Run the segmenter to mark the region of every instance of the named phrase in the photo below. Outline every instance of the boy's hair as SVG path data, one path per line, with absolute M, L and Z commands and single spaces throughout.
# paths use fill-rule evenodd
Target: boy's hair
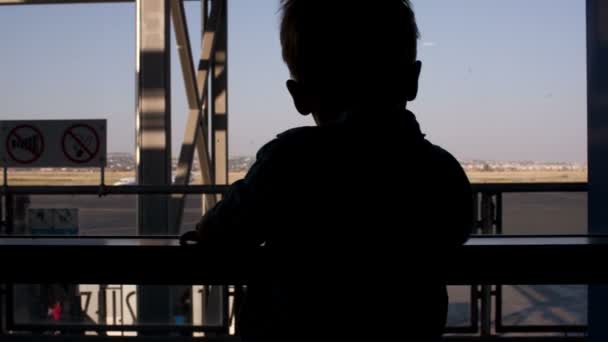
M 331 97 L 342 105 L 349 104 L 363 96 L 387 95 L 400 86 L 416 59 L 419 33 L 412 7 L 408 0 L 387 0 L 373 1 L 351 0 L 281 0 L 282 16 L 280 34 L 283 58 L 287 65 L 293 78 L 306 85 L 321 97 Z

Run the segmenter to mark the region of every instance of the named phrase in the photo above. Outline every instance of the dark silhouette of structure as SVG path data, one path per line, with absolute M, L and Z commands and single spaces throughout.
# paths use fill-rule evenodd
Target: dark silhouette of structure
M 259 151 L 256 161 L 244 179 L 233 184 L 224 199 L 204 216 L 197 232 L 186 233 L 183 240 L 196 240 L 229 250 L 264 249 L 272 261 L 259 267 L 259 278 L 249 284 L 241 318 L 241 335 L 251 341 L 326 339 L 364 337 L 418 336 L 415 340 L 433 341 L 441 336 L 447 314 L 447 294 L 441 268 L 453 249 L 465 242 L 473 226 L 472 193 L 466 175 L 456 160 L 446 151 L 426 140 L 413 114 L 406 109 L 407 102 L 416 99 L 421 65 L 416 59 L 418 30 L 410 3 L 402 0 L 388 0 L 372 4 L 354 1 L 285 0 L 282 9 L 281 39 L 284 59 L 292 75 L 287 85 L 298 111 L 304 115 L 312 114 L 318 126 L 297 128 L 281 134 Z M 309 279 L 324 279 L 323 283 L 313 283 Z M 397 181 L 386 184 L 388 177 Z

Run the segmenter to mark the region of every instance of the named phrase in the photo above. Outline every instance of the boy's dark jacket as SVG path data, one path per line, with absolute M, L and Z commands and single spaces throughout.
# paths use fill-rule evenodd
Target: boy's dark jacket
M 224 199 L 205 216 L 203 224 L 208 242 L 224 247 L 227 252 L 259 246 L 272 256 L 268 265 L 256 265 L 264 276 L 248 285 L 246 300 L 240 315 L 240 330 L 245 340 L 258 341 L 364 337 L 405 336 L 414 333 L 432 340 L 441 334 L 446 319 L 447 296 L 441 275 L 442 260 L 449 258 L 451 250 L 465 242 L 473 226 L 472 192 L 466 175 L 454 157 L 425 139 L 413 114 L 406 109 L 377 116 L 352 113 L 341 123 L 329 126 L 297 128 L 281 134 L 258 152 L 256 161 L 244 179 L 233 184 Z

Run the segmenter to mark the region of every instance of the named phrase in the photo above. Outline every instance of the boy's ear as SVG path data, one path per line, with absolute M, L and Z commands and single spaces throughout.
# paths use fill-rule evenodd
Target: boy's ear
M 413 65 L 409 78 L 407 88 L 407 102 L 412 101 L 416 99 L 419 87 L 419 81 L 421 70 L 422 65 L 421 61 L 416 61 Z
M 307 93 L 300 83 L 294 80 L 288 80 L 286 83 L 287 88 L 292 97 L 295 106 L 299 113 L 303 115 L 309 115 L 312 111 L 311 100 Z

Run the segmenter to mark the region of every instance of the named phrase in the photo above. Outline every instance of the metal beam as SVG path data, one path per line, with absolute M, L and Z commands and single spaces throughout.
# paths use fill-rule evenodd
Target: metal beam
M 138 92 L 136 128 L 137 146 L 136 154 L 138 183 L 144 185 L 169 185 L 171 181 L 171 144 L 170 59 L 170 29 L 169 0 L 136 0 L 137 34 L 137 60 L 136 64 Z M 171 288 L 166 286 L 139 286 L 136 294 L 138 324 L 150 324 L 171 321 L 173 308 Z M 139 195 L 137 199 L 137 231 L 139 235 L 165 235 L 169 233 L 169 197 L 165 195 Z
M 589 234 L 608 234 L 608 212 L 606 208 L 608 201 L 608 141 L 607 137 L 608 125 L 608 0 L 587 0 L 587 49 L 588 113 L 588 164 L 589 176 L 588 208 Z M 605 311 L 608 306 L 608 286 L 590 286 L 588 293 L 588 317 L 590 342 L 608 341 L 608 316 Z M 603 272 L 603 266 L 592 261 L 589 265 L 579 265 L 583 267 L 595 267 L 598 272 Z
M 183 1 L 179 0 L 171 0 L 171 11 L 175 32 L 189 110 L 183 141 L 176 170 L 175 185 L 188 185 L 190 178 L 194 156 L 194 151 L 197 147 L 203 184 L 212 184 L 211 170 L 207 137 L 207 118 L 202 116 L 202 112 L 207 105 L 207 87 L 209 76 L 209 64 L 212 57 L 216 39 L 217 25 L 220 19 L 221 5 L 216 3 L 211 14 L 212 20 L 201 36 L 201 53 L 198 73 L 195 74 L 191 48 Z M 171 234 L 179 234 L 183 215 L 185 198 L 185 194 L 174 194 L 171 199 L 170 207 L 171 211 L 170 219 L 173 224 Z M 200 297 L 200 302 L 195 302 L 191 295 L 195 289 L 183 288 L 179 291 L 189 291 L 193 305 L 201 303 L 201 309 L 207 307 L 205 296 Z M 207 200 L 206 207 L 212 207 L 215 203 L 215 196 L 202 196 L 202 200 Z M 200 317 L 201 321 L 206 321 L 206 314 L 204 317 Z M 213 309 L 224 309 L 220 306 Z
M 228 49 L 227 38 L 228 18 L 227 1 L 219 0 L 211 0 L 212 6 L 218 6 L 222 8 L 221 17 L 217 33 L 215 50 L 213 54 L 212 65 L 213 74 L 211 80 L 211 138 L 214 185 L 228 185 L 228 67 L 227 63 Z M 224 286 L 213 286 L 205 303 L 204 323 L 215 324 L 229 321 L 229 315 L 227 295 L 228 288 Z M 218 255 L 224 255 L 227 251 L 218 251 Z M 217 200 L 221 199 L 223 195 L 216 195 Z
M 206 105 L 203 106 L 202 111 L 202 120 L 205 124 L 202 129 L 197 138 L 197 150 L 199 151 L 203 150 L 203 146 L 210 146 L 210 118 L 209 111 L 210 85 L 204 90 L 203 97 L 207 100 Z M 201 36 L 203 36 L 208 26 L 210 13 L 210 7 L 209 0 L 201 0 L 201 24 L 200 28 L 201 32 Z M 203 196 L 201 203 L 201 212 L 204 213 L 215 205 L 207 205 L 207 201 L 211 200 L 215 202 L 217 196 L 211 196 L 211 199 L 204 198 L 210 196 Z M 211 159 L 209 165 L 211 176 L 211 182 L 213 183 L 212 171 L 213 173 L 212 164 L 213 166 Z M 199 154 L 199 165 L 200 163 L 200 152 Z M 210 149 L 207 152 L 211 154 Z
M 138 91 L 136 128 L 137 145 L 136 156 L 138 185 L 169 185 L 171 180 L 171 134 L 170 95 L 169 4 L 168 0 L 137 0 L 137 59 L 136 64 Z M 138 196 L 138 234 L 167 234 L 169 225 L 168 216 L 168 197 L 163 195 L 156 196 Z
M 215 185 L 221 185 L 228 184 L 228 55 L 227 32 L 228 28 L 227 17 L 227 5 L 225 1 L 217 0 L 213 0 L 214 3 L 222 2 L 223 11 L 218 36 L 217 46 L 214 54 L 213 63 L 214 74 L 212 80 L 211 92 L 212 92 L 212 135 L 212 147 Z
M 223 185 L 228 184 L 228 64 L 228 6 L 226 1 L 220 0 L 211 0 L 212 6 L 218 6 L 222 8 L 220 21 L 217 32 L 215 51 L 213 50 L 211 86 L 211 147 L 213 166 L 214 185 Z M 226 294 L 229 289 L 225 286 L 211 286 L 209 294 L 204 304 L 204 309 L 203 324 L 215 324 L 228 321 L 227 299 Z M 218 195 L 214 198 L 221 199 L 222 195 Z
M 176 37 L 189 108 L 189 112 L 184 135 L 184 140 L 180 153 L 176 171 L 175 185 L 185 185 L 189 183 L 195 148 L 197 148 L 203 184 L 212 184 L 211 165 L 207 143 L 207 118 L 201 115 L 207 105 L 207 91 L 209 75 L 209 67 L 216 43 L 218 26 L 221 21 L 220 17 L 222 9 L 221 2 L 214 4 L 208 23 L 202 36 L 201 53 L 198 72 L 195 76 L 192 54 L 182 0 L 171 0 L 171 11 Z M 175 235 L 179 232 L 184 205 L 185 196 L 179 194 L 173 196 L 171 202 L 171 222 L 175 222 L 172 230 Z M 207 201 L 207 207 L 212 207 L 215 203 L 213 196 L 204 196 Z

